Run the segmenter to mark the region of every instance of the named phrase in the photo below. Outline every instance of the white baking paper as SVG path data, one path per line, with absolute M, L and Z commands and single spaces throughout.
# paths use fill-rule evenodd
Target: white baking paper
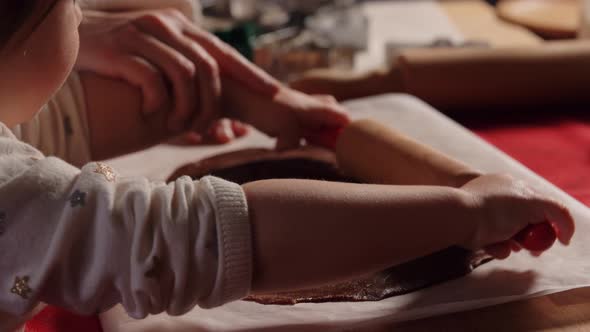
M 181 317 L 173 318 L 163 314 L 139 321 L 131 319 L 118 307 L 102 315 L 101 319 L 105 332 L 190 331 L 247 331 L 251 330 L 284 331 L 316 331 L 347 330 L 477 308 L 571 289 L 590 285 L 590 260 L 587 256 L 590 245 L 584 238 L 590 234 L 590 213 L 586 207 L 558 189 L 503 153 L 417 99 L 406 95 L 386 95 L 363 99 L 346 104 L 354 118 L 372 118 L 486 172 L 506 172 L 527 180 L 541 190 L 563 201 L 569 207 L 577 222 L 577 232 L 570 247 L 563 247 L 558 245 L 537 259 L 524 252 L 513 255 L 508 260 L 491 262 L 477 269 L 468 276 L 417 292 L 376 302 L 305 304 L 290 306 L 261 305 L 255 303 L 239 301 L 211 310 L 196 309 Z M 257 133 L 235 143 L 219 148 L 184 148 L 159 146 L 147 151 L 111 162 L 123 174 L 144 175 L 163 180 L 180 164 L 223 151 L 253 146 L 272 146 L 272 141 Z
M 361 12 L 367 17 L 369 25 L 368 32 L 368 49 L 355 56 L 354 70 L 359 72 L 363 72 L 376 69 L 386 64 L 386 45 L 389 43 L 415 45 L 430 44 L 436 40 L 443 39 L 456 43 L 463 42 L 464 38 L 446 14 L 437 1 L 429 0 L 414 0 L 410 1 L 371 1 L 361 4 Z

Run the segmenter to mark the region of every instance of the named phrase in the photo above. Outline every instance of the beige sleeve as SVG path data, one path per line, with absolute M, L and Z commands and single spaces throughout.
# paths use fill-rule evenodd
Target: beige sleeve
M 165 311 L 172 315 L 183 314 L 195 306 L 214 307 L 247 295 L 251 287 L 252 263 L 251 233 L 246 198 L 240 186 L 214 177 L 206 177 L 196 182 L 185 176 L 170 184 L 149 181 L 143 178 L 122 178 L 110 166 L 100 163 L 90 163 L 79 169 L 55 157 L 46 157 L 31 146 L 17 140 L 0 123 L 0 272 L 0 312 L 10 315 L 21 316 L 32 310 L 40 301 L 62 307 L 78 313 L 93 314 L 121 303 L 132 317 L 139 318 Z
M 89 133 L 86 115 L 86 107 L 83 88 L 77 73 L 73 72 L 65 84 L 32 120 L 12 128 L 12 132 L 20 140 L 34 147 L 47 156 L 54 156 L 67 161 L 71 164 L 77 166 L 83 165 L 91 160 Z

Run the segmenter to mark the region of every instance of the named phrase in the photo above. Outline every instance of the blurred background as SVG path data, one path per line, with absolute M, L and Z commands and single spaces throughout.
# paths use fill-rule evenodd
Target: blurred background
M 569 39 L 589 37 L 588 20 L 584 14 L 589 11 L 589 1 L 579 0 L 451 0 L 443 1 L 413 0 L 373 1 L 351 0 L 202 0 L 204 25 L 264 69 L 284 81 L 295 80 L 310 69 L 331 68 L 352 70 L 362 72 L 385 66 L 400 52 L 409 48 L 469 47 L 525 46 L 535 44 L 541 40 Z

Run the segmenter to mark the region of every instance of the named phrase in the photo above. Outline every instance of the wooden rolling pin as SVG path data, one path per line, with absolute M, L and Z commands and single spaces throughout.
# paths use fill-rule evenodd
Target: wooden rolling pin
M 417 185 L 431 185 L 459 187 L 482 174 L 463 163 L 439 152 L 383 125 L 371 120 L 361 120 L 353 123 L 343 130 L 337 139 L 335 149 L 340 168 L 348 175 L 369 183 L 384 184 Z
M 372 120 L 359 120 L 352 123 L 342 130 L 327 132 L 321 144 L 334 148 L 340 169 L 347 175 L 367 183 L 405 185 L 428 185 L 460 187 L 483 174 L 461 162 L 452 158 Z M 530 225 L 513 238 L 527 249 L 533 251 L 543 251 L 552 246 L 556 239 L 556 234 L 551 225 L 547 222 L 539 224 Z
M 558 107 L 590 106 L 590 96 L 587 92 L 587 88 L 590 83 L 590 41 L 570 41 L 545 43 L 535 47 L 519 48 L 473 49 L 414 50 L 406 52 L 399 58 L 397 63 L 402 79 L 403 91 L 416 96 L 442 110 L 451 111 L 492 109 L 516 111 L 529 108 L 540 109 L 554 109 Z
M 359 75 L 348 72 L 318 71 L 307 75 L 292 84 L 296 89 L 313 94 L 330 94 L 341 100 L 350 99 L 391 92 L 401 92 L 411 94 L 448 113 L 477 112 L 482 110 L 520 112 L 525 110 L 552 109 L 557 111 L 573 107 L 588 107 L 590 103 L 590 94 L 586 91 L 590 83 L 590 41 L 543 42 L 540 46 L 519 47 L 485 48 L 418 49 L 405 51 L 391 63 L 388 70 L 371 72 Z

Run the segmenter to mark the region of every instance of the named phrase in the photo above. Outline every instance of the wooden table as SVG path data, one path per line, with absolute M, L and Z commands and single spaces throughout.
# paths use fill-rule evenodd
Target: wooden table
M 377 327 L 374 331 L 488 331 L 492 332 L 509 331 L 590 331 L 590 288 L 584 288 L 536 298 L 489 307 L 481 309 L 395 324 Z
M 455 25 L 467 39 L 487 41 L 492 47 L 531 46 L 537 45 L 543 42 L 541 38 L 528 30 L 517 25 L 506 22 L 498 18 L 493 7 L 482 0 L 441 0 L 440 5 Z

